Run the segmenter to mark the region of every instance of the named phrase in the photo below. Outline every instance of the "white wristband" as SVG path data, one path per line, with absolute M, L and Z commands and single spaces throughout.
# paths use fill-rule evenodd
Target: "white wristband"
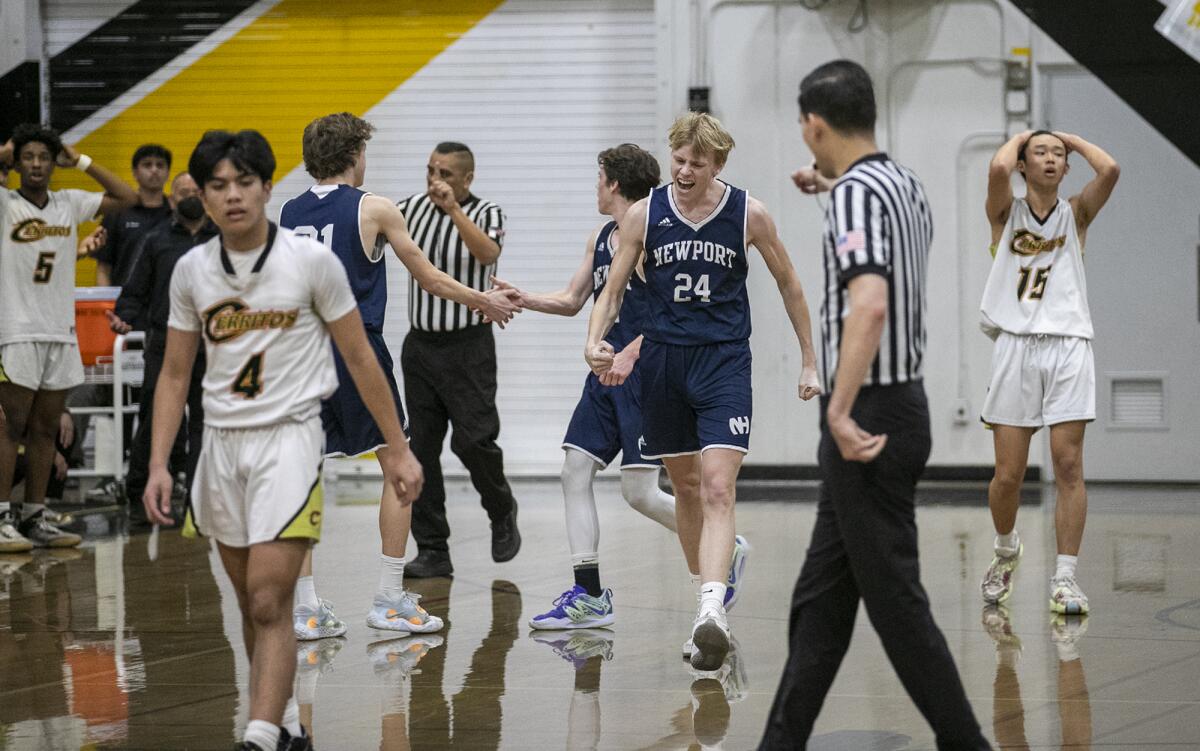
M 75 166 L 79 171 L 84 172 L 90 167 L 93 161 L 91 157 L 85 154 L 80 154 L 76 165 Z

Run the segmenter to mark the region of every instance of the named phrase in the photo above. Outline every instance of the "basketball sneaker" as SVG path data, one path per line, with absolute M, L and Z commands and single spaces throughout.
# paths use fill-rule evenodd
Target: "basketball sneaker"
M 293 612 L 294 618 L 294 629 L 296 640 L 306 641 L 343 636 L 347 630 L 347 625 L 336 617 L 330 604 L 324 600 L 319 600 L 318 606 L 314 608 L 302 604 L 295 607 Z
M 33 542 L 26 538 L 18 529 L 11 511 L 0 512 L 0 553 L 21 553 L 31 551 L 34 546 Z
M 728 731 L 731 715 L 730 707 L 722 683 L 710 675 L 693 681 L 690 689 L 692 697 L 692 730 L 696 740 L 702 748 L 718 748 L 722 746 Z
M 534 641 L 549 646 L 557 655 L 571 664 L 577 672 L 592 658 L 601 657 L 605 662 L 612 659 L 613 633 L 606 629 L 578 629 L 565 634 L 540 632 L 532 634 Z
M 719 669 L 730 649 L 730 631 L 723 606 L 703 602 L 693 626 L 692 637 L 694 649 L 690 659 L 691 666 L 696 670 L 711 671 Z
M 1086 633 L 1088 620 L 1086 615 L 1071 615 L 1057 614 L 1051 617 L 1051 640 L 1055 645 L 1060 662 L 1069 662 L 1079 658 L 1077 643 Z
M 715 671 L 703 671 L 688 667 L 694 682 L 712 678 L 722 685 L 726 700 L 731 703 L 743 701 L 748 695 L 748 679 L 745 667 L 740 654 L 740 646 L 735 637 L 731 635 L 729 652 L 723 663 Z
M 690 660 L 695 650 L 693 638 L 690 636 L 684 643 L 682 649 L 682 656 L 684 660 Z
M 553 601 L 554 606 L 550 611 L 533 617 L 529 622 L 530 628 L 542 630 L 604 627 L 612 624 L 616 620 L 613 611 L 611 590 L 605 590 L 600 597 L 590 596 L 583 587 L 577 584 Z
M 411 675 L 418 664 L 430 650 L 442 645 L 445 639 L 439 635 L 418 634 L 404 637 L 383 640 L 367 645 L 367 656 L 377 676 L 389 676 L 402 679 Z
M 1052 577 L 1050 583 L 1050 608 L 1052 612 L 1068 615 L 1086 615 L 1089 611 L 1089 604 L 1086 596 L 1080 588 L 1074 576 L 1065 576 L 1061 577 Z
M 20 523 L 19 530 L 34 546 L 52 548 L 75 547 L 81 544 L 82 539 L 79 535 L 60 529 L 45 518 L 43 511 L 39 511 Z
M 1019 542 L 1015 550 L 996 547 L 992 560 L 981 583 L 981 594 L 985 603 L 995 605 L 1001 604 L 1011 596 L 1013 574 L 1018 566 L 1023 550 L 1023 543 Z
M 280 727 L 280 734 L 278 743 L 276 747 L 276 751 L 313 751 L 313 746 L 311 737 L 303 726 L 301 726 L 301 735 L 297 737 L 292 737 L 285 727 Z
M 421 596 L 405 591 L 398 598 L 389 599 L 380 594 L 376 594 L 371 610 L 366 618 L 368 627 L 376 629 L 407 633 L 429 633 L 441 630 L 444 624 L 441 618 L 428 614 L 418 603 Z
M 316 640 L 309 640 L 297 646 L 297 674 L 316 672 L 322 674 L 330 672 L 334 659 L 345 643 L 344 639 L 330 637 Z
M 731 611 L 736 603 L 742 590 L 743 578 L 751 547 L 747 540 L 741 535 L 736 535 L 734 549 L 727 581 L 727 587 L 724 602 L 726 612 Z

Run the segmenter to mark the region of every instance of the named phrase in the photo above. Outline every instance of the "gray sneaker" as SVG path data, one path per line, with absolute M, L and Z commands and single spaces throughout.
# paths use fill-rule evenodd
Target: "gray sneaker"
M 58 548 L 76 547 L 81 544 L 82 538 L 78 535 L 60 529 L 45 518 L 43 514 L 39 512 L 20 524 L 20 531 L 35 547 Z
M 11 511 L 0 512 L 0 553 L 18 553 L 27 552 L 33 549 L 34 544 L 22 534 L 18 529 Z

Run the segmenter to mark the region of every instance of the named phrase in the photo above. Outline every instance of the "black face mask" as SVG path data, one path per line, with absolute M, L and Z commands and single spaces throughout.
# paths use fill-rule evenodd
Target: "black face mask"
M 199 196 L 191 196 L 177 201 L 175 208 L 176 213 L 185 221 L 194 221 L 201 218 L 205 213 L 205 209 L 202 201 Z

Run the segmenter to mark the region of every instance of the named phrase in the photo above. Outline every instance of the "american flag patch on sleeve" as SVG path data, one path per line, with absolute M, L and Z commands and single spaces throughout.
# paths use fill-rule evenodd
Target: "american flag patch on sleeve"
M 842 234 L 838 237 L 836 245 L 836 254 L 839 256 L 856 251 L 865 250 L 866 242 L 865 234 L 863 230 L 857 229 Z

